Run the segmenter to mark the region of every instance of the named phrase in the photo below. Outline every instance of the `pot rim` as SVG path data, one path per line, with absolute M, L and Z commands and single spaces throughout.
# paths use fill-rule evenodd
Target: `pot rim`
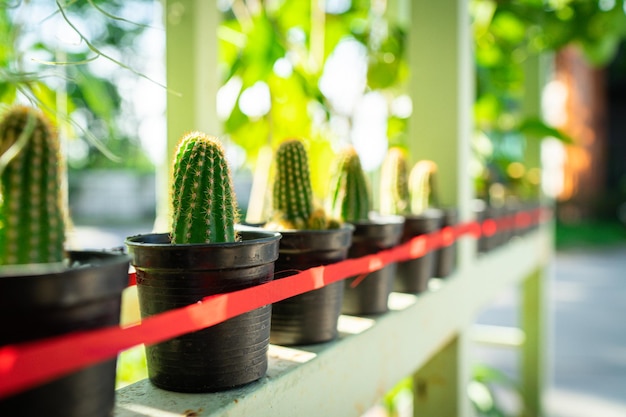
M 298 234 L 302 235 L 306 234 L 315 235 L 321 235 L 340 232 L 354 231 L 355 228 L 354 225 L 348 222 L 343 222 L 341 227 L 329 229 L 292 229 L 280 230 L 276 232 L 284 235 L 293 235 Z M 264 229 L 262 230 L 273 231 L 272 229 Z
M 129 247 L 156 247 L 165 249 L 169 248 L 176 249 L 186 249 L 201 248 L 209 246 L 216 248 L 227 248 L 237 246 L 255 244 L 265 242 L 271 242 L 282 237 L 280 232 L 272 231 L 252 226 L 236 225 L 234 229 L 249 238 L 234 242 L 193 243 L 189 244 L 173 244 L 169 241 L 170 237 L 170 232 L 140 234 L 125 238 L 125 245 Z M 167 242 L 145 242 L 141 240 L 151 237 L 161 240 L 167 240 Z
M 439 208 L 429 208 L 424 211 L 418 214 L 407 213 L 403 216 L 408 220 L 413 219 L 439 219 L 443 218 L 444 214 L 444 210 Z
M 406 220 L 405 216 L 400 215 L 386 214 L 382 214 L 375 212 L 370 212 L 368 220 L 349 221 L 346 223 L 352 224 L 356 226 L 363 225 L 379 225 L 383 226 L 392 225 L 402 225 Z
M 119 249 L 113 249 L 109 250 L 72 250 L 66 251 L 67 257 L 64 261 L 45 263 L 36 263 L 13 265 L 0 265 L 0 280 L 14 278 L 20 278 L 48 276 L 70 274 L 92 269 L 104 267 L 130 261 L 130 257 Z

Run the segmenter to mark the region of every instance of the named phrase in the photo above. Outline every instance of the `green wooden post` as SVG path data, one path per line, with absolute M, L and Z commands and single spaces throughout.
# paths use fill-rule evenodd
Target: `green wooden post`
M 411 71 L 409 92 L 413 105 L 413 112 L 409 121 L 409 142 L 412 161 L 427 159 L 435 161 L 439 168 L 438 174 L 441 205 L 458 207 L 461 221 L 469 220 L 472 216 L 470 204 L 474 194 L 469 169 L 471 136 L 473 131 L 473 106 L 475 93 L 472 37 L 468 2 L 464 0 L 444 1 L 417 0 L 410 3 L 411 24 L 409 30 L 409 64 Z M 475 241 L 463 238 L 459 247 L 459 267 L 466 265 L 473 260 L 475 252 Z
M 525 342 L 522 346 L 521 353 L 521 386 L 530 415 L 542 415 L 542 394 L 546 385 L 547 378 L 546 367 L 548 317 L 546 313 L 546 295 L 547 287 L 545 283 L 548 276 L 543 265 L 525 279 L 521 288 L 521 326 L 525 334 Z M 524 114 L 528 117 L 540 117 L 542 112 L 541 107 L 541 97 L 549 61 L 546 56 L 530 55 L 524 65 L 525 85 L 523 105 Z M 525 155 L 525 161 L 528 169 L 541 167 L 541 137 L 528 137 Z M 539 190 L 537 197 L 545 204 L 545 200 Z
M 409 92 L 414 107 L 409 123 L 409 145 L 412 163 L 422 159 L 429 159 L 437 162 L 441 203 L 445 206 L 453 206 L 458 208 L 461 221 L 469 220 L 472 214 L 470 204 L 473 197 L 472 181 L 469 174 L 470 146 L 474 97 L 474 77 L 469 6 L 466 0 L 445 1 L 415 0 L 410 3 L 409 52 L 409 65 L 411 72 Z M 469 378 L 469 367 L 464 330 L 415 374 L 414 416 L 469 416 L 469 401 L 466 395 L 466 389 Z M 462 238 L 458 243 L 458 272 L 465 270 L 475 258 L 475 240 Z
M 466 362 L 468 338 L 464 331 L 451 340 L 413 376 L 414 402 L 414 417 L 457 417 L 470 415 L 469 406 L 466 395 L 467 383 L 469 375 L 465 367 L 459 367 L 459 363 Z
M 219 87 L 218 69 L 218 52 L 217 29 L 220 20 L 219 13 L 215 2 L 202 0 L 164 0 L 164 14 L 166 33 L 166 79 L 168 88 L 173 92 L 167 95 L 167 169 L 161 169 L 158 188 L 157 217 L 155 228 L 160 231 L 167 230 L 169 226 L 168 183 L 170 176 L 171 163 L 177 143 L 184 133 L 193 130 L 199 130 L 215 136 L 222 134 L 222 127 L 217 118 L 216 105 L 216 94 Z
M 544 283 L 546 275 L 541 267 L 522 283 L 522 308 L 521 325 L 525 333 L 525 342 L 522 346 L 521 357 L 521 387 L 529 415 L 536 416 L 543 415 L 542 400 L 542 394 L 546 385 L 545 365 L 547 353 L 545 348 L 546 332 L 545 283 Z
M 441 200 L 444 205 L 464 205 L 471 199 L 472 189 L 468 171 L 474 97 L 472 42 L 468 4 L 463 0 L 441 2 L 425 0 L 417 0 L 411 3 L 411 20 L 409 44 L 409 65 L 411 69 L 410 94 L 413 105 L 413 112 L 409 124 L 409 137 L 412 160 L 433 159 L 440 167 Z

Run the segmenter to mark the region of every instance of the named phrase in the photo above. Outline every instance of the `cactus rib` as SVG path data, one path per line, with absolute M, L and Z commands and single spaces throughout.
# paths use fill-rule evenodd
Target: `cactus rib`
M 217 139 L 200 132 L 190 132 L 182 138 L 178 146 L 174 162 L 172 188 L 172 202 L 173 210 L 171 240 L 173 244 L 196 243 L 236 242 L 236 234 L 234 230 L 238 211 L 230 171 L 221 145 Z
M 435 183 L 435 177 L 437 170 L 437 166 L 434 161 L 427 160 L 423 160 L 417 162 L 412 169 L 409 176 L 410 211 L 413 214 L 419 214 L 425 211 L 425 210 L 438 204 Z
M 314 211 L 313 196 L 310 177 L 307 152 L 302 142 L 296 139 L 291 139 L 282 143 L 276 151 L 276 176 L 273 191 L 273 208 L 276 214 L 293 229 L 307 229 L 309 221 Z
M 409 208 L 409 195 L 408 184 L 407 163 L 404 151 L 402 149 L 394 147 L 389 149 L 381 167 L 380 190 L 380 205 L 379 210 L 381 214 L 392 215 L 402 215 L 406 214 Z
M 367 220 L 371 207 L 371 197 L 366 177 L 361 165 L 360 159 L 355 149 L 350 146 L 340 153 L 336 163 L 330 188 L 330 196 L 327 209 L 331 216 L 349 222 Z
M 40 111 L 27 106 L 15 106 L 7 111 L 0 122 L 0 152 L 4 155 L 10 155 L 1 175 L 3 203 L 2 208 L 3 229 L 0 253 L 0 265 L 56 262 L 62 261 L 64 257 L 65 230 L 67 219 L 66 209 L 62 199 L 61 184 L 62 167 L 57 136 L 50 123 Z

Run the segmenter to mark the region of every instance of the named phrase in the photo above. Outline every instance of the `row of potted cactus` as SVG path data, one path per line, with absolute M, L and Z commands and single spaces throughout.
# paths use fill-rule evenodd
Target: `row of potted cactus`
M 393 196 L 383 200 L 394 204 L 373 213 L 369 186 L 355 150 L 347 149 L 338 160 L 327 206 L 318 208 L 313 201 L 306 148 L 297 138 L 283 142 L 275 154 L 276 173 L 272 197 L 274 210 L 271 218 L 261 228 L 238 225 L 238 210 L 228 167 L 219 141 L 200 132 L 191 132 L 181 139 L 174 162 L 171 189 L 172 220 L 170 233 L 131 236 L 125 241 L 130 255 L 106 252 L 63 252 L 64 232 L 68 217 L 60 196 L 62 176 L 58 141 L 43 114 L 28 107 L 17 107 L 7 112 L 0 123 L 0 168 L 2 172 L 2 204 L 0 304 L 4 310 L 2 345 L 118 323 L 120 294 L 126 284 L 129 259 L 136 269 L 140 308 L 143 318 L 197 302 L 208 296 L 237 290 L 289 276 L 308 268 L 373 253 L 440 227 L 441 210 L 433 209 L 435 166 L 430 163 L 417 164 L 408 179 L 405 159 L 399 151 L 391 151 L 383 169 L 385 193 L 393 189 Z M 422 291 L 433 272 L 433 260 L 421 258 L 398 265 L 390 265 L 366 277 L 351 278 L 254 310 L 211 327 L 146 347 L 150 381 L 160 388 L 185 392 L 205 392 L 226 389 L 260 379 L 266 372 L 268 343 L 295 345 L 327 342 L 337 337 L 338 314 L 379 314 L 387 311 L 387 298 L 392 289 L 415 293 Z M 116 361 L 109 361 L 0 401 L 0 414 L 24 415 L 107 416 L 114 404 L 113 383 Z M 75 404 L 70 398 L 89 398 Z M 38 333 L 31 330 L 38 326 L 43 330 Z M 83 394 L 85 387 L 93 391 Z
M 264 225 L 250 228 L 237 225 L 237 209 L 227 165 L 218 140 L 199 132 L 191 132 L 180 141 L 174 164 L 171 193 L 173 210 L 172 233 L 140 235 L 128 238 L 126 242 L 136 270 L 140 307 L 143 318 L 194 303 L 207 296 L 236 290 L 289 276 L 306 269 L 372 253 L 391 247 L 419 232 L 404 229 L 405 216 L 397 214 L 373 215 L 370 191 L 357 154 L 351 147 L 341 153 L 336 166 L 326 207 L 317 207 L 313 198 L 307 152 L 302 141 L 296 139 L 284 140 L 275 153 L 275 175 L 272 191 L 272 215 Z M 147 347 L 148 374 L 152 383 L 163 389 L 184 392 L 208 392 L 227 389 L 257 380 L 267 371 L 267 350 L 269 343 L 284 345 L 304 345 L 331 341 L 338 336 L 337 322 L 341 312 L 355 314 L 379 314 L 387 311 L 387 299 L 395 282 L 394 265 L 389 265 L 353 288 L 353 282 L 362 280 L 362 276 L 334 283 L 279 301 L 228 320 L 218 325 Z M 432 169 L 423 175 L 425 183 L 432 187 L 434 174 Z M 404 291 L 418 293 L 426 288 L 409 288 Z M 430 276 L 419 278 L 425 282 L 434 272 L 422 270 Z M 428 204 L 423 202 L 424 213 Z

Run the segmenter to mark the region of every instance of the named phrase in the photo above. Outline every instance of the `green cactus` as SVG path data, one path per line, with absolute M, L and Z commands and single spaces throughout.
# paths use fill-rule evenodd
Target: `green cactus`
M 370 192 L 365 174 L 362 168 L 360 159 L 354 147 L 350 146 L 340 153 L 335 165 L 330 187 L 330 195 L 327 201 L 327 211 L 333 217 L 350 222 L 367 220 L 371 207 L 371 197 Z
M 232 242 L 238 240 L 234 228 L 238 215 L 238 210 L 231 177 L 222 146 L 217 139 L 200 132 L 190 132 L 183 137 L 178 146 L 174 162 L 172 186 L 172 220 L 171 243 L 176 244 Z
M 380 205 L 379 210 L 381 214 L 388 215 L 400 215 L 407 214 L 409 209 L 408 173 L 407 164 L 405 153 L 402 149 L 394 147 L 389 149 L 381 167 L 380 188 Z
M 63 261 L 65 254 L 64 248 L 67 217 L 62 197 L 62 167 L 58 140 L 56 132 L 43 114 L 34 108 L 19 105 L 8 109 L 0 121 L 0 142 L 2 213 L 0 217 L 3 222 L 0 252 L 0 265 L 58 262 Z
M 272 218 L 266 227 L 281 230 L 288 230 L 325 229 L 338 227 L 338 223 L 328 219 L 323 209 L 315 208 L 311 183 L 308 159 L 308 155 L 303 143 L 298 139 L 289 139 L 281 144 L 277 150 L 275 156 L 276 173 L 272 193 L 272 199 L 273 213 Z
M 423 160 L 417 162 L 411 170 L 409 178 L 410 212 L 413 214 L 419 214 L 431 207 L 436 207 L 438 204 L 438 197 L 436 191 L 435 181 L 437 169 L 436 163 L 428 160 Z

